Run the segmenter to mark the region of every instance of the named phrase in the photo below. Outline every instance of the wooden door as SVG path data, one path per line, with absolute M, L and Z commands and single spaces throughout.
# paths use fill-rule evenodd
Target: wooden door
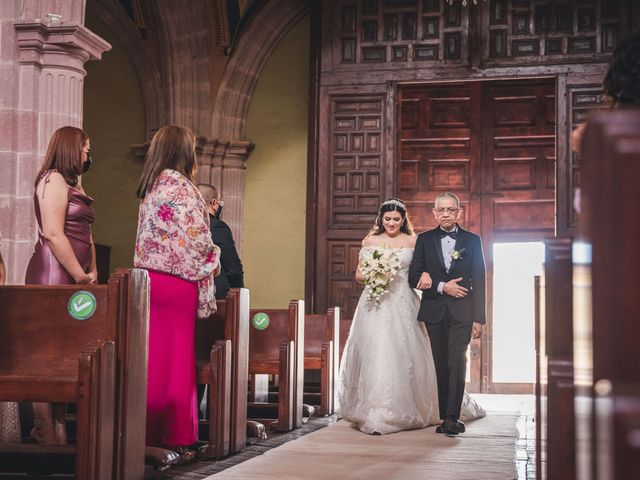
M 418 231 L 423 231 L 436 225 L 431 212 L 434 198 L 443 191 L 452 191 L 459 196 L 463 210 L 461 226 L 482 235 L 487 263 L 488 323 L 486 335 L 471 344 L 471 383 L 469 387 L 471 391 L 494 391 L 491 377 L 492 321 L 492 246 L 494 242 L 540 240 L 554 233 L 555 205 L 555 83 L 552 78 L 535 80 L 451 83 L 401 86 L 398 92 L 398 127 L 397 192 L 407 203 Z M 522 391 L 523 385 L 509 385 L 506 391 Z

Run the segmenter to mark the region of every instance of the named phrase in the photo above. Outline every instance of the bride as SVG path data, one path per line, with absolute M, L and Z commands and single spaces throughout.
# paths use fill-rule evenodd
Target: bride
M 364 284 L 365 278 L 361 269 L 363 260 L 372 253 L 388 253 L 399 268 L 389 283 L 388 290 L 379 297 L 379 304 L 365 290 L 359 299 L 343 354 L 338 391 L 340 415 L 362 431 L 371 434 L 385 434 L 404 430 L 420 428 L 440 423 L 436 377 L 430 343 L 423 323 L 416 320 L 420 300 L 417 293 L 408 284 L 407 276 L 416 240 L 403 202 L 397 199 L 389 199 L 381 205 L 374 226 L 363 240 L 356 280 Z M 461 415 L 463 421 L 484 416 L 486 412 L 465 394 Z

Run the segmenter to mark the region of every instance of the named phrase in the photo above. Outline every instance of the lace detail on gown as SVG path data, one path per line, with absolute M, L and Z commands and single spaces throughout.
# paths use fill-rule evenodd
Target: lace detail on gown
M 392 281 L 388 292 L 382 295 L 379 308 L 368 306 L 365 293 L 361 295 L 354 316 L 340 366 L 340 379 L 338 391 L 339 415 L 352 423 L 364 432 L 386 434 L 440 423 L 435 371 L 430 344 L 423 324 L 417 321 L 419 302 L 418 294 L 408 285 L 407 275 L 413 252 L 413 248 L 395 248 L 402 267 Z M 461 416 L 462 421 L 484 415 L 484 411 L 469 397 L 465 394 Z M 363 247 L 362 252 L 369 247 Z
M 16 443 L 21 443 L 21 435 L 19 418 L 18 403 L 16 402 L 0 402 L 0 445 Z

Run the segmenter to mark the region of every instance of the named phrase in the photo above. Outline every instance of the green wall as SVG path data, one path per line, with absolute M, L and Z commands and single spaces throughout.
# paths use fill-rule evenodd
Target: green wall
M 304 298 L 307 137 L 309 44 L 309 18 L 308 15 L 288 32 L 269 59 L 260 77 L 250 105 L 246 126 L 246 137 L 256 145 L 247 162 L 243 229 L 242 256 L 245 273 L 245 284 L 250 289 L 252 308 L 286 308 L 290 299 Z
M 138 202 L 135 192 L 143 164 L 143 159 L 135 157 L 130 145 L 143 143 L 145 139 L 145 116 L 143 99 L 139 79 L 122 45 L 108 27 L 87 10 L 86 26 L 113 46 L 112 50 L 103 54 L 102 61 L 91 61 L 86 64 L 87 73 L 84 90 L 84 127 L 91 139 L 93 163 L 92 169 L 83 177 L 83 185 L 89 195 L 95 199 L 96 221 L 93 227 L 94 241 L 111 247 L 110 267 L 112 272 L 116 267 L 126 267 L 132 264 L 137 222 Z

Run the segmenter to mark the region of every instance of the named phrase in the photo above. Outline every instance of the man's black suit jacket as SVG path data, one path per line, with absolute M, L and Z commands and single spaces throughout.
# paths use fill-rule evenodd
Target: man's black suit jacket
M 215 277 L 216 299 L 224 299 L 227 293 L 230 288 L 240 288 L 244 287 L 243 278 L 243 269 L 242 264 L 237 252 L 231 230 L 227 224 L 220 219 L 210 215 L 210 228 L 213 242 L 221 249 L 221 267 L 219 275 Z
M 423 271 L 428 272 L 432 278 L 433 282 L 431 288 L 423 290 L 418 319 L 428 324 L 440 322 L 448 309 L 449 313 L 458 321 L 467 323 L 476 322 L 482 324 L 486 324 L 485 264 L 481 240 L 479 236 L 459 227 L 454 249 L 461 253 L 459 260 L 453 260 L 449 272 L 446 272 L 444 256 L 451 253 L 442 251 L 440 227 L 420 234 L 417 239 L 413 257 L 408 276 L 411 287 L 415 288 Z M 445 294 L 438 293 L 437 289 L 439 282 L 445 282 L 459 277 L 463 278 L 458 284 L 470 290 L 466 297 L 458 299 Z

